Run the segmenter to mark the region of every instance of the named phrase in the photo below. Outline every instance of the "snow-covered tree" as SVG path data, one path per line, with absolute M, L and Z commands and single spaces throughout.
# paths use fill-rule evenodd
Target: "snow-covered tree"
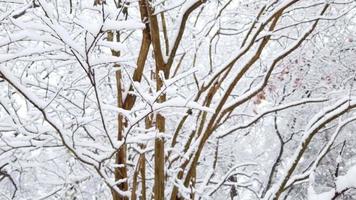
M 352 0 L 146 0 L 0 0 L 0 199 L 111 199 L 115 200 L 136 199 L 242 199 L 246 200 L 309 199 L 356 199 L 356 163 L 355 116 L 356 100 L 356 2 Z

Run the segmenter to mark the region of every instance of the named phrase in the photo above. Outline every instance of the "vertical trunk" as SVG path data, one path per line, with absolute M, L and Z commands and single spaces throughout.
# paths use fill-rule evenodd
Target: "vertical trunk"
M 155 140 L 154 159 L 154 200 L 163 200 L 164 198 L 164 150 L 164 139 L 163 134 L 165 131 L 165 119 L 161 113 L 156 113 L 156 126 L 158 133 L 158 135 Z M 168 71 L 164 62 L 162 53 L 161 49 L 159 28 L 158 23 L 157 16 L 153 14 L 155 10 L 146 2 L 147 11 L 149 18 L 151 39 L 152 43 L 155 62 L 156 67 L 155 72 L 156 86 L 158 92 L 163 86 L 163 81 L 160 73 L 164 72 L 164 78 L 168 78 Z M 165 94 L 163 94 L 159 97 L 158 102 L 160 103 L 165 102 L 166 98 Z
M 162 134 L 164 133 L 165 129 L 165 119 L 161 114 L 157 113 L 156 118 L 156 124 L 158 131 L 160 135 L 155 139 L 155 150 L 154 155 L 155 153 L 155 160 L 154 158 L 155 164 L 154 169 L 155 173 L 154 194 L 155 200 L 163 200 L 164 198 L 164 138 Z M 166 99 L 164 95 L 160 97 L 160 102 L 162 102 Z M 157 81 L 158 85 L 161 81 Z
M 150 29 L 147 24 L 146 27 L 142 32 L 142 39 L 141 46 L 137 62 L 137 67 L 132 77 L 133 81 L 137 81 L 140 82 L 141 80 L 147 58 L 148 53 L 151 42 L 150 33 Z M 131 110 L 135 103 L 136 99 L 135 95 L 128 94 L 126 99 L 122 99 L 121 71 L 119 69 L 116 73 L 117 88 L 118 100 L 117 98 L 118 107 L 122 108 L 126 110 Z M 145 155 L 140 155 L 138 164 L 138 168 L 134 175 L 134 180 L 131 193 L 132 195 L 132 199 L 136 199 L 136 193 L 138 182 L 138 174 L 140 171 L 142 178 L 142 198 L 146 200 L 146 196 L 145 167 Z M 127 178 L 126 157 L 126 145 L 120 148 L 117 155 L 116 160 L 116 164 L 125 166 L 121 168 L 116 168 L 115 173 L 115 180 L 119 180 L 123 178 Z M 123 139 L 123 133 L 124 129 L 127 125 L 124 121 L 123 115 L 118 115 L 118 140 Z M 147 7 L 144 1 L 139 2 L 140 5 L 141 19 L 144 20 L 148 18 L 147 10 L 146 9 Z M 129 190 L 128 189 L 128 184 L 129 183 L 125 182 L 121 184 L 120 183 L 119 188 L 125 191 Z M 113 200 L 123 199 L 125 200 L 129 198 L 120 198 L 117 194 L 113 195 Z M 119 56 L 119 52 L 112 51 L 114 56 Z M 112 40 L 113 42 L 113 34 L 107 37 Z M 132 84 L 129 88 L 130 91 L 134 90 Z M 118 32 L 117 34 L 117 41 L 120 40 Z M 146 148 L 143 145 L 142 148 Z
M 119 165 L 120 167 L 115 168 L 114 172 L 115 176 L 115 181 L 117 181 L 128 178 L 127 177 L 126 158 L 126 145 L 123 144 L 118 150 L 115 163 Z M 124 107 L 123 106 L 122 92 L 121 75 L 121 71 L 117 69 L 115 76 L 116 80 L 117 96 L 117 106 L 120 108 Z M 118 129 L 117 138 L 119 141 L 123 139 L 124 123 L 124 119 L 123 117 L 120 113 L 118 116 Z M 113 200 L 129 200 L 127 199 L 129 198 L 120 196 L 117 192 L 113 191 L 112 193 L 113 197 Z M 127 191 L 128 189 L 128 184 L 126 181 L 118 185 L 119 189 L 123 191 Z M 108 32 L 108 41 L 114 41 L 114 33 L 112 32 Z M 112 49 L 112 55 L 115 56 L 120 56 L 120 52 L 114 51 Z M 116 32 L 116 41 L 118 42 L 120 39 L 119 32 Z M 119 66 L 114 66 L 117 67 Z
M 155 174 L 154 189 L 154 199 L 157 200 L 163 200 L 164 198 L 164 181 L 165 177 L 164 172 L 164 165 L 165 161 L 164 160 L 165 156 L 164 151 L 165 151 L 164 146 L 164 138 L 163 134 L 165 131 L 165 119 L 163 115 L 159 113 L 156 113 L 156 127 L 158 131 L 158 135 L 155 140 L 155 149 L 154 154 L 155 158 L 154 159 L 155 163 L 154 170 Z M 159 77 L 160 68 L 156 67 L 156 74 L 155 72 L 156 77 L 157 91 L 158 91 L 162 88 L 163 84 L 163 82 L 160 76 Z M 164 102 L 166 100 L 166 96 L 167 95 L 163 94 L 159 97 L 158 102 L 160 103 Z
M 140 82 L 142 77 L 145 65 L 150 47 L 151 43 L 150 28 L 149 24 L 146 24 L 142 32 L 142 38 L 141 45 L 137 62 L 137 67 L 133 75 L 132 80 L 135 81 Z M 141 174 L 141 195 L 140 200 L 146 200 L 146 165 L 145 154 L 141 154 L 139 158 L 138 166 L 137 170 L 134 175 L 132 187 L 132 194 L 131 199 L 137 199 L 136 191 L 139 184 L 138 179 L 138 175 Z M 146 3 L 145 0 L 139 0 L 139 6 L 141 18 L 142 22 L 143 21 L 147 20 L 148 16 Z M 131 110 L 135 103 L 136 99 L 135 95 L 128 94 L 124 102 L 123 107 L 128 110 Z M 145 122 L 145 126 L 147 129 L 152 127 L 152 122 L 150 117 L 146 117 Z M 140 145 L 141 149 L 147 148 L 145 145 Z M 133 86 L 131 85 L 129 89 L 131 91 L 133 91 Z
M 145 179 L 144 181 L 143 177 L 145 177 L 145 155 L 143 152 L 142 155 L 141 153 L 137 162 L 136 168 L 133 177 L 133 181 L 131 191 L 131 200 L 136 200 L 137 198 L 137 189 L 139 184 L 138 179 L 139 174 L 141 174 L 142 178 L 142 189 L 143 189 L 141 192 L 142 197 L 139 199 L 145 199 Z M 145 145 L 141 145 L 141 148 L 144 149 L 145 147 Z
M 116 167 L 114 171 L 115 181 L 117 181 L 122 180 L 127 178 L 126 157 L 126 145 L 123 144 L 118 150 L 116 154 L 115 163 L 119 165 L 121 167 Z M 122 91 L 121 75 L 121 71 L 117 70 L 115 74 L 116 81 L 117 97 L 117 106 L 120 108 L 124 107 L 123 106 Z M 123 122 L 124 118 L 123 117 L 120 113 L 118 116 L 118 129 L 117 138 L 119 141 L 123 139 L 124 121 Z M 116 43 L 120 41 L 120 34 L 117 30 L 116 32 L 109 31 L 107 34 L 107 40 L 110 41 L 114 42 L 116 38 Z M 111 191 L 113 199 L 114 200 L 128 200 L 128 198 L 120 195 L 115 191 L 113 190 Z M 117 185 L 119 189 L 123 191 L 127 191 L 128 189 L 128 184 L 126 181 Z M 120 56 L 120 52 L 112 50 L 111 51 L 112 55 L 115 56 L 119 57 Z M 93 5 L 100 5 L 106 1 L 96 0 L 95 0 Z M 119 65 L 117 64 L 114 66 L 119 69 Z M 115 35 L 116 37 L 115 39 L 114 37 Z
M 140 200 L 146 200 L 146 162 L 144 154 L 143 157 L 142 162 L 140 168 L 141 180 L 142 178 L 141 187 L 141 196 Z
M 139 200 L 146 200 L 146 163 L 145 156 L 143 153 L 142 157 L 140 169 L 141 179 L 142 179 L 141 186 L 141 199 Z M 152 127 L 152 115 L 150 116 L 145 118 L 145 125 L 146 129 L 148 129 Z
M 124 143 L 118 150 L 118 152 L 116 156 L 116 163 L 120 165 L 120 167 L 116 168 L 115 169 L 115 179 L 116 181 L 127 178 L 126 157 L 126 146 Z M 118 97 L 117 96 L 117 101 L 118 107 L 122 108 L 122 96 L 121 91 L 122 93 L 121 76 L 121 71 L 117 70 L 119 71 L 116 71 L 117 91 Z M 120 142 L 123 138 L 124 125 L 123 116 L 119 113 L 118 120 L 118 133 L 117 137 Z M 126 181 L 120 184 L 119 183 L 119 188 L 124 191 L 128 191 L 128 184 Z M 129 199 L 125 197 L 121 198 L 114 198 L 114 200 Z

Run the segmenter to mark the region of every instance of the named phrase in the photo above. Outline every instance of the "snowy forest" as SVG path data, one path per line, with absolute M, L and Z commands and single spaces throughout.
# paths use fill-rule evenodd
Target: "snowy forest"
M 356 200 L 356 0 L 0 0 L 0 200 L 233 200 Z

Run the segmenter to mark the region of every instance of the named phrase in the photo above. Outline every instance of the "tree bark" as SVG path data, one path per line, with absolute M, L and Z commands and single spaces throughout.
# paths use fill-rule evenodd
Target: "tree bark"
M 117 181 L 122 180 L 127 178 L 126 156 L 126 146 L 124 143 L 117 151 L 115 163 L 119 165 L 121 167 L 116 167 L 114 171 L 115 181 Z M 122 86 L 121 81 L 122 77 L 121 72 L 118 65 L 115 65 L 119 70 L 116 71 L 115 76 L 116 80 L 117 98 L 117 106 L 120 108 L 124 107 L 123 106 L 122 93 Z M 117 137 L 118 141 L 123 140 L 124 123 L 125 125 L 123 116 L 120 113 L 118 116 L 118 128 Z M 128 200 L 128 198 L 126 197 L 120 196 L 117 192 L 113 191 L 112 193 L 113 197 L 113 200 Z M 119 189 L 123 191 L 127 191 L 128 189 L 128 184 L 126 181 L 118 185 Z M 114 36 L 115 36 L 113 32 L 108 32 L 108 41 L 114 41 Z M 112 50 L 112 55 L 117 57 L 120 56 L 120 52 L 119 52 Z M 120 39 L 119 32 L 116 32 L 116 41 L 118 42 Z

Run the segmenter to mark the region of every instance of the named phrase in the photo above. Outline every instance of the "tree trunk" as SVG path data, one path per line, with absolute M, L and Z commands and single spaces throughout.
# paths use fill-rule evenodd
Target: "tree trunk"
M 124 143 L 118 150 L 115 163 L 119 165 L 121 167 L 116 167 L 114 171 L 115 177 L 115 181 L 117 181 L 128 178 L 127 177 L 126 156 L 126 146 Z M 116 80 L 117 98 L 117 106 L 120 108 L 124 107 L 123 106 L 122 92 L 121 75 L 121 71 L 117 69 L 115 76 Z M 123 116 L 120 113 L 118 116 L 118 129 L 117 138 L 120 142 L 123 138 L 124 125 L 125 125 Z M 120 196 L 117 192 L 113 191 L 112 193 L 113 197 L 113 200 L 128 200 L 128 198 L 126 197 Z M 123 191 L 127 191 L 128 189 L 128 184 L 126 181 L 118 185 L 119 189 Z M 114 33 L 112 32 L 108 32 L 108 41 L 114 41 Z M 120 56 L 120 52 L 114 51 L 112 49 L 112 55 L 117 57 Z M 116 41 L 118 42 L 120 39 L 119 32 L 116 32 Z M 119 66 L 115 65 L 116 68 L 119 68 Z

